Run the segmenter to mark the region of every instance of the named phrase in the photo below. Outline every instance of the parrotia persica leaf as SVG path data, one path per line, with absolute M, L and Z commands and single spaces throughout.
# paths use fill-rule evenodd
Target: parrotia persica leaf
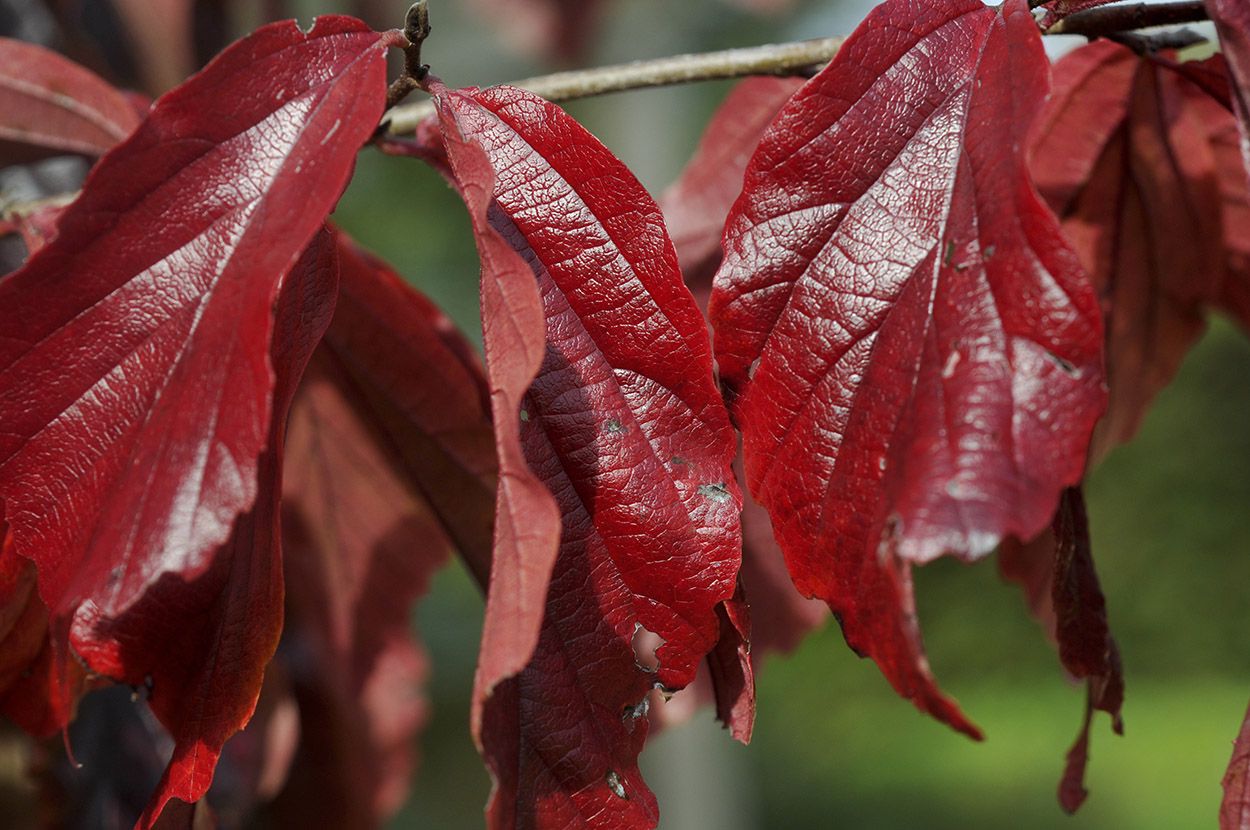
M 1250 324 L 1240 303 L 1250 276 L 1236 254 L 1250 230 L 1244 208 L 1247 180 L 1241 168 L 1221 158 L 1220 130 L 1234 130 L 1233 116 L 1189 78 L 1159 60 L 1144 58 L 1110 41 L 1097 41 L 1066 56 L 1055 68 L 1056 90 L 1043 112 L 1033 142 L 1031 166 L 1040 191 L 1061 218 L 1064 228 L 1091 276 L 1106 315 L 1106 358 L 1111 404 L 1095 435 L 1095 457 L 1133 436 L 1153 396 L 1169 382 L 1204 327 L 1207 307 L 1224 307 Z M 1224 74 L 1221 61 L 1197 65 L 1210 75 Z M 1179 238 L 1188 240 L 1180 248 L 1169 241 Z
M 410 635 L 410 608 L 452 549 L 451 538 L 488 572 L 494 500 L 494 450 L 484 378 L 468 344 L 429 300 L 405 284 L 391 269 L 339 235 L 340 290 L 334 318 L 311 363 L 292 410 L 286 446 L 283 517 L 290 648 L 281 650 L 301 712 L 300 748 L 288 784 L 273 809 L 280 823 L 291 826 L 375 826 L 401 805 L 412 776 L 414 735 L 425 719 L 425 654 Z
M 128 135 L 140 121 L 135 109 L 123 94 L 89 71 L 64 57 L 41 46 L 0 37 L 0 165 L 32 160 L 41 156 L 70 153 L 95 156 L 103 153 Z
M 707 285 L 720 260 L 724 220 L 740 191 L 746 166 L 763 133 L 782 106 L 804 82 L 800 78 L 752 77 L 738 83 L 720 106 L 705 129 L 694 154 L 677 181 L 666 190 L 660 201 L 670 235 L 674 243 L 686 281 L 698 295 L 701 287 L 706 300 Z
M 103 158 L 58 224 L 58 237 L 0 285 L 0 493 L 18 553 L 37 562 L 40 593 L 55 616 L 68 615 L 83 599 L 91 599 L 100 615 L 117 617 L 166 573 L 190 581 L 206 571 L 238 515 L 251 507 L 258 491 L 258 457 L 269 440 L 273 370 L 269 359 L 273 306 L 278 286 L 335 203 L 351 172 L 356 151 L 374 130 L 385 100 L 385 37 L 346 17 L 322 17 L 308 34 L 289 22 L 268 26 L 227 50 L 202 72 L 157 102 L 137 132 Z
M 647 730 L 643 701 L 654 683 L 673 690 L 686 686 L 721 634 L 716 606 L 733 595 L 740 556 L 739 499 L 730 466 L 735 452 L 733 431 L 713 380 L 710 347 L 702 317 L 684 284 L 657 205 L 618 159 L 559 108 L 517 88 L 452 91 L 436 86 L 452 170 L 467 190 L 491 181 L 475 164 L 466 183 L 467 159 L 487 160 L 493 174 L 489 207 L 473 192 L 480 249 L 491 234 L 523 257 L 531 284 L 537 282 L 545 325 L 545 355 L 518 412 L 523 459 L 556 498 L 562 521 L 559 554 L 551 577 L 538 644 L 524 670 L 499 684 L 483 708 L 481 743 L 497 784 L 489 810 L 491 825 L 651 827 L 657 820 L 654 798 L 642 782 L 635 762 Z M 488 366 L 493 378 L 491 329 L 506 321 L 485 290 L 496 279 L 484 255 L 484 317 Z M 654 673 L 638 665 L 632 644 L 644 629 L 660 638 Z M 518 566 L 496 553 L 495 569 Z M 499 581 L 492 575 L 491 602 Z
M 83 603 L 75 617 L 70 641 L 77 653 L 99 674 L 147 690 L 148 703 L 175 741 L 173 756 L 137 827 L 152 828 L 170 798 L 193 803 L 207 792 L 224 742 L 249 722 L 260 694 L 264 671 L 277 645 L 283 621 L 283 582 L 278 513 L 282 476 L 282 452 L 288 408 L 310 354 L 331 320 L 337 286 L 338 266 L 332 234 L 321 232 L 283 281 L 274 314 L 274 334 L 271 360 L 275 375 L 271 424 L 266 449 L 257 462 L 259 494 L 250 510 L 239 517 L 227 542 L 216 551 L 207 570 L 192 580 L 167 573 L 123 613 L 110 613 L 93 600 Z
M 735 413 L 743 433 L 747 484 L 768 511 L 798 590 L 825 600 L 839 617 L 851 648 L 874 658 L 901 695 L 964 732 L 978 734 L 953 703 L 941 696 L 928 670 L 915 617 L 909 567 L 949 552 L 971 560 L 986 554 L 1008 533 L 1030 538 L 1048 523 L 1063 488 L 1080 480 L 1091 430 L 1104 404 L 1100 358 L 1101 328 L 1096 299 L 1073 253 L 1030 184 L 1021 150 L 1048 84 L 1048 67 L 1035 25 L 1023 0 L 1010 0 L 998 10 L 972 0 L 935 3 L 890 0 L 873 11 L 830 64 L 789 101 L 765 136 L 747 170 L 745 187 L 725 226 L 725 261 L 716 276 L 710 308 L 721 374 L 736 396 Z
M 1224 794 L 1220 812 L 1220 830 L 1250 830 L 1250 708 L 1248 710 L 1240 731 L 1235 741 L 1232 756 L 1227 770 L 1222 782 Z

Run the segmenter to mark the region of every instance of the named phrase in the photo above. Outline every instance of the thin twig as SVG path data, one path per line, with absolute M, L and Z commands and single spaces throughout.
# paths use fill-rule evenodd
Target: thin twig
M 1074 34 L 1093 38 L 1155 26 L 1191 23 L 1207 20 L 1208 16 L 1202 0 L 1186 0 L 1182 2 L 1160 4 L 1138 3 L 1130 5 L 1106 6 L 1075 13 L 1061 20 L 1046 30 L 1046 34 Z
M 429 67 L 421 62 L 421 47 L 431 31 L 429 20 L 428 0 L 419 0 L 407 10 L 403 33 L 408 42 L 404 49 L 404 67 L 402 73 L 388 88 L 386 105 L 388 109 L 396 106 L 409 94 L 420 87 L 420 83 L 428 73 Z
M 526 89 L 552 101 L 564 101 L 621 91 L 754 75 L 796 75 L 809 74 L 833 58 L 844 39 L 839 37 L 684 55 L 584 70 L 570 71 L 516 81 L 511 84 Z M 429 101 L 399 106 L 387 112 L 388 132 L 394 135 L 411 133 L 420 121 L 435 111 Z

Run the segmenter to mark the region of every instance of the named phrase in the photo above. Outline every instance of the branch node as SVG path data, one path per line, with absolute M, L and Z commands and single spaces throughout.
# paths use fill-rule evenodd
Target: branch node
M 388 89 L 386 106 L 388 110 L 395 106 L 414 90 L 419 89 L 429 72 L 430 66 L 421 62 L 421 49 L 431 30 L 429 21 L 428 0 L 419 0 L 407 10 L 403 32 L 408 44 L 403 48 L 404 56 L 404 67 L 400 77 L 395 80 Z

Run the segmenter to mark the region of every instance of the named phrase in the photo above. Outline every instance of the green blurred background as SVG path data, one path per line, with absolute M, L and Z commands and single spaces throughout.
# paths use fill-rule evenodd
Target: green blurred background
M 1069 818 L 1058 809 L 1054 788 L 1080 721 L 1085 693 L 1065 680 L 1052 650 L 1028 617 L 1018 591 L 1001 583 L 991 562 L 969 567 L 944 560 L 917 573 L 917 592 L 932 663 L 941 682 L 988 735 L 976 745 L 918 714 L 894 695 L 872 664 L 853 657 L 834 625 L 811 637 L 795 655 L 770 659 L 759 679 L 759 715 L 753 745 L 741 748 L 702 711 L 691 724 L 652 739 L 643 757 L 644 768 L 660 799 L 663 828 L 958 827 L 1173 828 L 1215 826 L 1222 774 L 1250 692 L 1250 365 L 1250 342 L 1229 325 L 1217 320 L 1152 412 L 1136 441 L 1112 454 L 1087 486 L 1095 552 L 1126 673 L 1125 737 L 1112 736 L 1106 716 L 1096 718 L 1088 780 L 1091 796 L 1077 816 Z M 417 163 L 366 152 L 335 219 L 440 303 L 475 340 L 477 263 L 463 208 L 438 177 Z M 421 739 L 423 759 L 411 799 L 393 827 L 477 828 L 490 783 L 467 735 L 467 707 L 483 605 L 459 567 L 442 573 L 415 618 L 433 657 L 433 722 Z M 717 0 L 622 0 L 610 9 L 586 60 L 591 64 L 850 31 L 869 4 L 831 0 L 795 4 L 788 14 L 755 18 Z M 727 85 L 719 83 L 620 95 L 568 106 L 658 194 L 677 174 Z M 453 0 L 431 0 L 434 30 L 424 56 L 450 85 L 491 84 L 551 68 L 511 50 L 502 36 Z M 393 21 L 401 22 L 407 0 L 396 0 Z M 342 5 L 313 2 L 309 12 Z

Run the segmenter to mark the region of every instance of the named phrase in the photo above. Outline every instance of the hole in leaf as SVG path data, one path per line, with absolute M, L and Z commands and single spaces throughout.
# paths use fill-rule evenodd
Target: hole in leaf
M 659 666 L 659 660 L 655 653 L 665 642 L 660 636 L 652 632 L 640 623 L 636 623 L 632 640 L 635 662 L 638 667 L 647 673 L 655 673 Z

